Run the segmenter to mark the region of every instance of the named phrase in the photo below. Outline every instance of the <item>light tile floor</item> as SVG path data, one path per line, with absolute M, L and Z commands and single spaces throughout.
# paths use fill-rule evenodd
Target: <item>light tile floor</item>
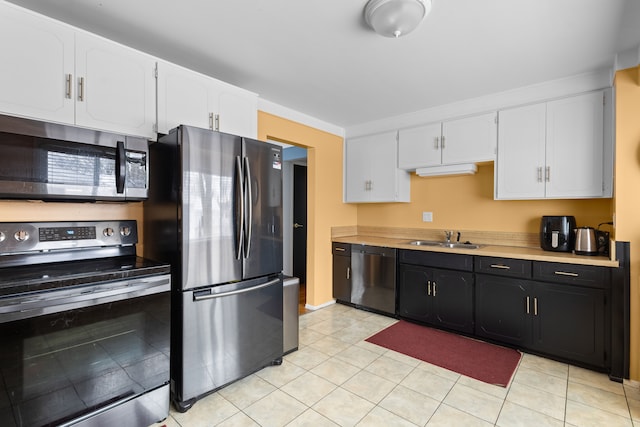
M 186 414 L 171 410 L 169 418 L 155 426 L 182 427 L 245 426 L 456 426 L 640 426 L 640 389 L 610 381 L 606 375 L 525 353 L 508 388 L 489 385 L 444 369 L 369 343 L 364 339 L 395 322 L 394 319 L 341 305 L 333 305 L 300 316 L 299 350 L 286 356 L 282 365 L 266 368 L 201 399 Z

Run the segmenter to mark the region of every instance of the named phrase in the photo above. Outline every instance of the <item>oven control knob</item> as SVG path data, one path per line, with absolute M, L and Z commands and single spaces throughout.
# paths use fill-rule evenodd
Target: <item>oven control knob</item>
M 18 230 L 14 235 L 15 239 L 20 242 L 21 242 L 25 241 L 29 239 L 29 234 L 27 231 L 23 230 Z
M 122 226 L 120 230 L 121 235 L 125 237 L 129 236 L 131 233 L 131 228 L 127 226 Z
M 105 237 L 109 237 L 113 236 L 114 232 L 113 228 L 109 227 L 108 227 L 103 230 L 103 234 Z

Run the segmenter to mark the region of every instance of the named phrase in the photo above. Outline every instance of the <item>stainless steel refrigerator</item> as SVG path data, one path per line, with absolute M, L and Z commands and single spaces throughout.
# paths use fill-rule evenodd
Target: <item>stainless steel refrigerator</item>
M 173 280 L 172 303 L 171 388 L 174 407 L 185 412 L 200 397 L 268 365 L 281 363 L 283 351 L 282 217 L 282 147 L 232 135 L 186 126 L 180 126 L 150 145 L 150 180 L 149 197 L 144 206 L 144 252 L 147 257 L 171 262 Z

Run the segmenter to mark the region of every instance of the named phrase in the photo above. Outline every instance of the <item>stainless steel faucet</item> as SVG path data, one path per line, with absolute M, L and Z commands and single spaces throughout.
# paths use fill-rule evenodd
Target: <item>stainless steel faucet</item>
M 446 243 L 451 243 L 451 238 L 453 235 L 454 231 L 445 231 L 445 239 Z

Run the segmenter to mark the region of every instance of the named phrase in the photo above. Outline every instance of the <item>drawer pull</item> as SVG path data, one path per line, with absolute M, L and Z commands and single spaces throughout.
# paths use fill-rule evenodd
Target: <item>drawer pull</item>
M 538 302 L 537 297 L 534 297 L 534 316 L 538 316 Z
M 433 291 L 432 293 L 435 298 L 436 295 L 436 286 L 437 286 L 436 282 L 433 282 L 433 287 L 432 291 Z
M 578 277 L 580 275 L 577 273 L 567 272 L 559 271 L 555 271 L 556 276 L 557 275 L 566 276 L 574 277 Z
M 530 314 L 530 298 L 528 295 L 526 298 L 526 314 Z
M 492 268 L 508 270 L 512 267 L 508 266 L 499 264 L 491 264 L 490 267 Z
M 347 250 L 344 248 L 338 247 L 333 248 L 337 251 L 344 252 Z

